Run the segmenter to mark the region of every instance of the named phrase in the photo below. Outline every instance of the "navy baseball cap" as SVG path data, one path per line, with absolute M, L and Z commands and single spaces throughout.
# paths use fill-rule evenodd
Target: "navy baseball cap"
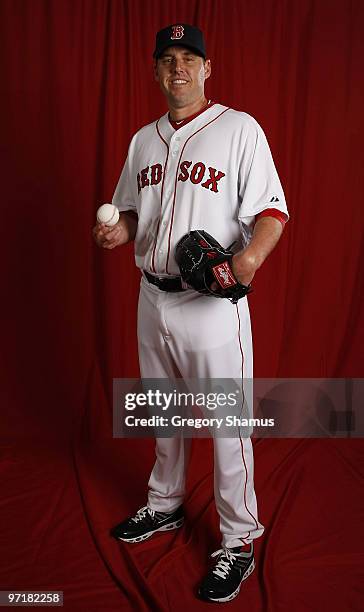
M 199 55 L 206 59 L 206 53 L 204 39 L 202 31 L 196 27 L 186 24 L 173 24 L 157 32 L 156 37 L 156 43 L 155 50 L 153 54 L 154 58 L 158 59 L 167 48 L 173 46 L 181 46 L 189 48 Z

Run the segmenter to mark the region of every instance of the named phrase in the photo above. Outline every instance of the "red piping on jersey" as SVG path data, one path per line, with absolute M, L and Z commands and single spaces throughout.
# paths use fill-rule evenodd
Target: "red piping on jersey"
M 156 129 L 159 136 L 164 143 L 167 147 L 167 149 L 169 149 L 169 145 L 168 144 L 164 139 L 159 130 L 159 123 L 160 119 L 159 119 L 156 124 Z
M 177 166 L 176 172 L 174 192 L 171 220 L 169 235 L 168 240 L 168 247 L 165 273 L 169 275 L 168 268 L 170 249 L 171 235 L 172 231 L 174 215 L 176 195 L 177 184 L 177 180 L 181 158 L 186 146 L 190 139 L 205 128 L 218 119 L 226 112 L 231 108 L 227 108 L 218 115 L 218 116 L 213 119 L 200 128 L 187 139 L 181 151 Z
M 161 211 L 162 209 L 162 205 L 164 186 L 165 176 L 165 172 L 169 154 L 169 146 L 160 133 L 158 125 L 159 123 L 159 119 L 156 124 L 156 129 L 159 136 L 166 146 L 167 148 L 167 153 L 164 165 L 163 172 L 163 176 L 161 188 L 161 194 L 160 199 Z M 151 264 L 152 272 L 156 274 L 155 263 L 155 253 L 157 244 L 159 229 L 160 227 L 161 213 L 159 218 L 156 232 L 154 245 L 152 255 L 152 260 Z
M 257 214 L 255 218 L 255 221 L 263 217 L 267 217 L 268 216 L 273 217 L 280 221 L 283 227 L 283 229 L 288 220 L 288 216 L 286 214 L 279 210 L 274 208 L 268 208 Z
M 248 476 L 248 472 L 245 460 L 244 453 L 244 447 L 243 440 L 240 435 L 240 429 L 238 426 L 238 430 L 241 447 L 243 464 L 244 464 L 245 472 L 246 476 L 244 486 L 244 504 L 246 509 L 248 513 L 253 519 L 258 530 L 258 523 L 256 519 L 249 509 L 247 505 L 246 496 L 246 492 Z M 244 377 L 243 369 L 244 365 L 244 355 L 241 342 L 241 325 L 238 304 L 236 304 L 236 309 L 238 320 L 238 330 L 239 342 L 240 350 L 242 358 L 242 383 L 243 385 Z M 249 538 L 251 533 L 249 530 L 247 538 Z M 242 386 L 243 394 L 243 401 L 244 399 L 244 391 Z

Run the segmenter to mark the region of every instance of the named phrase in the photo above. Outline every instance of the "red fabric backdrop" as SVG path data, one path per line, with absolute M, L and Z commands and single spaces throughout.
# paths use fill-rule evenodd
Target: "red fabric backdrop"
M 204 30 L 213 71 L 206 93 L 215 100 L 254 115 L 266 132 L 287 197 L 291 218 L 280 244 L 256 277 L 251 303 L 255 353 L 255 375 L 274 377 L 363 377 L 363 274 L 361 269 L 363 233 L 363 108 L 364 4 L 359 0 L 215 0 L 170 2 L 159 0 L 0 0 L 2 222 L 2 402 L 1 447 L 3 550 L 1 588 L 57 588 L 65 590 L 66 610 L 180 610 L 188 605 L 203 609 L 191 593 L 204 569 L 206 553 L 219 543 L 212 493 L 210 441 L 194 445 L 187 501 L 188 524 L 184 531 L 133 547 L 119 546 L 107 537 L 108 527 L 145 501 L 145 488 L 153 458 L 153 441 L 113 441 L 111 429 L 112 377 L 138 376 L 136 340 L 136 310 L 139 276 L 134 266 L 132 246 L 106 253 L 93 246 L 91 231 L 98 205 L 111 198 L 133 132 L 165 112 L 164 101 L 153 80 L 151 58 L 156 30 L 174 21 L 195 23 Z M 243 600 L 253 610 L 361 609 L 359 582 L 363 558 L 359 543 L 364 511 L 358 504 L 363 473 L 363 454 L 361 441 L 259 441 L 255 445 L 257 490 L 266 534 L 258 546 L 259 569 L 246 587 Z

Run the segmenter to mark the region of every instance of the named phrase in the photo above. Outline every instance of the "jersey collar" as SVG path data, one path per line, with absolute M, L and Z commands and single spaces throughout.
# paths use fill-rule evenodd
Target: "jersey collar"
M 170 118 L 170 114 L 168 112 L 168 118 L 170 125 L 175 129 L 173 130 L 177 130 L 179 129 L 200 115 L 215 104 L 212 100 L 208 100 L 207 104 L 201 109 L 192 115 L 180 121 L 174 121 Z
M 189 137 L 191 133 L 199 129 L 219 115 L 220 115 L 223 110 L 228 108 L 217 103 L 212 103 L 198 112 L 196 116 L 189 117 L 178 125 L 178 131 L 181 130 L 181 135 L 182 140 Z M 157 130 L 161 139 L 165 141 L 167 146 L 175 133 L 176 135 L 176 130 L 172 125 L 169 119 L 169 113 L 165 113 L 156 123 Z

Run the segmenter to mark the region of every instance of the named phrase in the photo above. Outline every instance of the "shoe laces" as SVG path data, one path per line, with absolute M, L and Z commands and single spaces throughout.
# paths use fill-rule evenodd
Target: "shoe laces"
M 237 557 L 234 553 L 229 550 L 225 548 L 224 549 L 220 549 L 211 554 L 211 558 L 218 556 L 220 557 L 215 567 L 212 571 L 212 573 L 221 578 L 226 579 Z
M 148 514 L 153 518 L 155 514 L 155 511 L 151 509 L 147 506 L 144 506 L 138 510 L 136 516 L 131 519 L 136 523 L 137 523 L 145 518 L 147 514 Z

